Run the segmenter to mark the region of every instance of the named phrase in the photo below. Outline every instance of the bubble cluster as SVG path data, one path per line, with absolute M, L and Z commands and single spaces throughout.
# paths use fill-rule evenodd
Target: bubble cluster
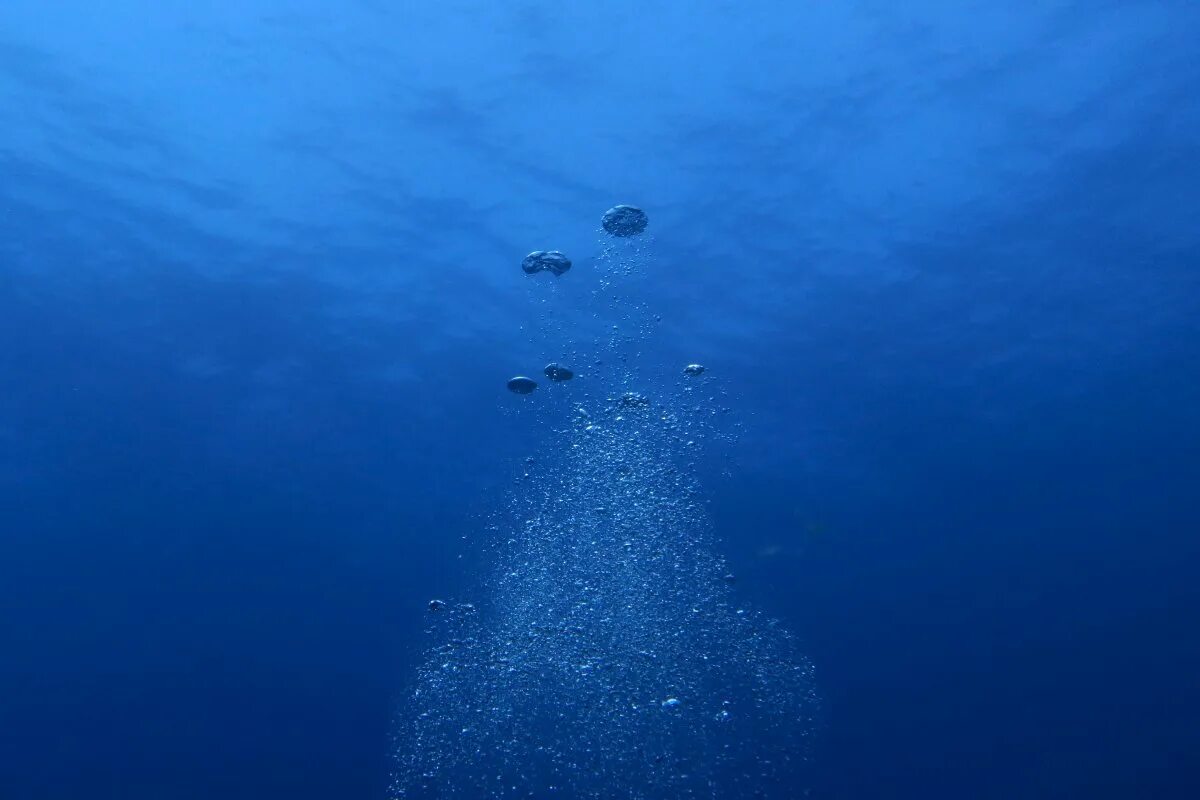
M 468 615 L 454 608 L 442 616 L 444 640 L 423 668 L 410 719 L 409 750 L 405 756 L 401 797 L 494 798 L 559 796 L 575 798 L 699 797 L 756 797 L 789 780 L 803 761 L 813 713 L 810 667 L 794 653 L 790 637 L 762 616 L 738 607 L 694 486 L 673 455 L 675 436 L 651 404 L 630 406 L 616 400 L 597 414 L 576 415 L 564 455 L 538 460 L 529 491 L 519 499 L 521 527 L 495 546 L 495 571 L 486 585 L 487 606 Z

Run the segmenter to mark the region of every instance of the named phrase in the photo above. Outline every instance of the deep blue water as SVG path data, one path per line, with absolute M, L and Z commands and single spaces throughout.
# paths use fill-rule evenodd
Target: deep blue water
M 641 263 L 607 291 L 661 319 L 628 352 L 649 392 L 688 362 L 703 362 L 738 434 L 710 440 L 691 468 L 741 601 L 780 619 L 812 666 L 820 706 L 808 765 L 780 797 L 853 798 L 1188 798 L 1200 796 L 1200 61 L 1200 8 L 1189 2 L 524 3 L 216 0 L 195 4 L 6 0 L 0 21 L 0 798 L 29 799 L 385 798 L 403 738 L 403 703 L 425 658 L 430 598 L 472 596 L 489 567 L 484 519 L 526 489 L 512 478 L 525 455 L 555 451 L 566 406 L 546 390 L 516 398 L 503 382 L 542 366 L 538 325 L 579 338 L 584 360 L 598 322 L 583 303 L 603 261 L 599 215 L 615 202 L 636 203 L 651 215 Z M 575 266 L 554 284 L 519 270 L 529 250 L 565 250 Z

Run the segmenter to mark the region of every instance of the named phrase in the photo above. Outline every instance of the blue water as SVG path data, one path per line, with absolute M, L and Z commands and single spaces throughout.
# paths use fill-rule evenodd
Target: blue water
M 0 18 L 0 799 L 33 800 L 470 797 L 1142 798 L 1200 797 L 1200 96 L 1200 8 L 1188 2 L 549 3 L 210 0 L 199 4 L 5 0 Z M 617 242 L 600 230 L 600 214 L 618 202 L 646 209 L 648 230 Z M 523 275 L 523 256 L 555 248 L 571 256 L 569 273 Z M 540 370 L 551 359 L 577 370 L 572 382 L 553 386 Z M 650 404 L 625 416 L 613 398 L 641 391 Z M 504 389 L 519 373 L 541 382 L 528 397 Z M 725 702 L 736 710 L 732 737 L 715 721 Z M 708 367 L 698 384 L 681 373 L 692 362 Z

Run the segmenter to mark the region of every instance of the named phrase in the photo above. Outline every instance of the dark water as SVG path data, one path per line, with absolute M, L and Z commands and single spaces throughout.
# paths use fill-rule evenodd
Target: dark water
M 504 797 L 1189 798 L 1200 795 L 1200 500 L 1200 59 L 1200 11 L 1191 3 L 379 3 L 8 2 L 0 13 L 0 798 L 44 799 Z M 646 208 L 649 228 L 629 241 L 605 236 L 599 216 L 617 202 Z M 571 256 L 569 273 L 523 275 L 523 256 L 555 248 Z M 576 370 L 573 381 L 554 385 L 540 371 L 552 359 Z M 541 383 L 528 397 L 504 389 L 519 373 Z

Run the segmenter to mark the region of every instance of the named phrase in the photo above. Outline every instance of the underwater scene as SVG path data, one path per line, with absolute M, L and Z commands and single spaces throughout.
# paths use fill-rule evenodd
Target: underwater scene
M 4 0 L 0 27 L 0 800 L 497 800 L 1199 798 L 1200 786 L 1200 5 L 1188 2 L 805 2 L 294 1 Z

